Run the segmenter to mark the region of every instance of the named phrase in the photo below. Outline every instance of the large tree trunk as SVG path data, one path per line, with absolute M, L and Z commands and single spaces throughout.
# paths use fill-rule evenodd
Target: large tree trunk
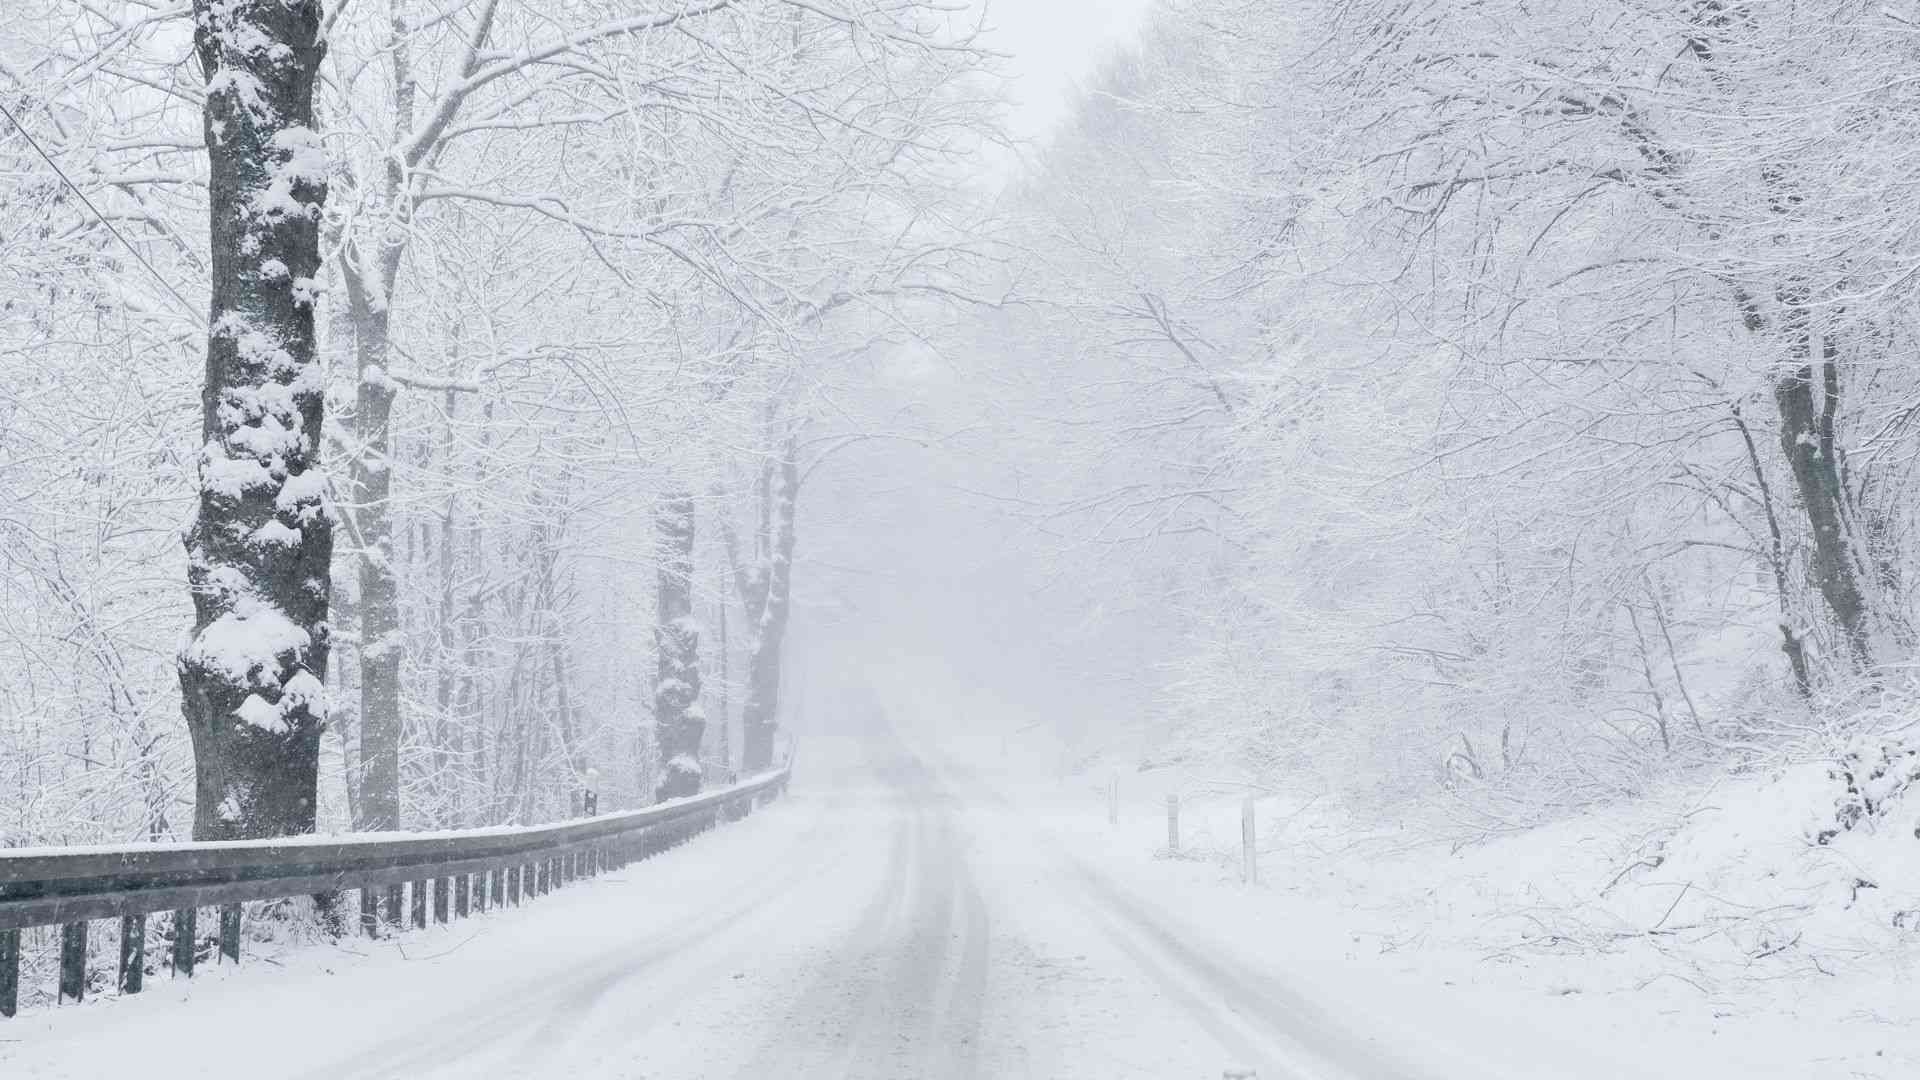
M 749 774 L 772 767 L 774 738 L 777 727 L 783 646 L 789 617 L 792 561 L 795 544 L 795 514 L 799 483 L 799 471 L 793 439 L 787 438 L 778 467 L 778 482 L 767 488 L 763 499 L 768 517 L 768 556 L 762 575 L 759 609 L 751 629 L 752 637 L 748 658 L 747 695 L 743 704 L 743 765 Z
M 195 838 L 231 839 L 311 832 L 315 823 L 319 746 L 323 729 L 332 535 L 319 456 L 325 386 L 315 356 L 314 279 L 319 267 L 318 220 L 325 197 L 326 157 L 312 126 L 312 92 L 322 54 L 319 0 L 195 0 L 195 48 L 207 80 L 203 120 L 210 165 L 211 297 L 197 513 L 185 536 L 195 621 L 178 661 L 184 718 L 194 744 L 196 772 Z
M 391 492 L 392 451 L 390 425 L 396 387 L 384 373 L 388 354 L 389 313 L 383 298 L 357 283 L 347 289 L 356 314 L 358 378 L 355 419 L 356 451 L 351 470 L 357 539 L 361 546 L 358 581 L 361 791 L 357 827 L 363 830 L 391 830 L 400 828 L 401 663 L 404 651 L 400 624 L 398 579 L 395 573 Z
M 656 507 L 658 577 L 656 640 L 658 672 L 654 696 L 656 740 L 663 773 L 655 794 L 658 801 L 697 794 L 702 782 L 701 752 L 705 723 L 700 707 L 699 629 L 693 616 L 695 505 L 691 492 L 679 491 L 665 496 Z
M 1769 543 L 1766 552 L 1766 560 L 1772 573 L 1780 617 L 1778 624 L 1782 637 L 1782 650 L 1788 661 L 1796 689 L 1803 699 L 1810 697 L 1813 690 L 1812 674 L 1804 642 L 1794 615 L 1785 544 L 1770 485 L 1754 439 L 1737 402 L 1731 405 L 1732 418 L 1743 442 L 1768 530 Z
M 1836 344 L 1830 335 L 1822 335 L 1818 347 L 1821 393 L 1815 400 L 1816 333 L 1812 323 L 1809 301 L 1801 287 L 1781 292 L 1784 314 L 1781 324 L 1790 361 L 1787 371 L 1773 380 L 1772 388 L 1780 420 L 1780 443 L 1792 472 L 1813 538 L 1812 576 L 1836 620 L 1853 662 L 1862 669 L 1872 668 L 1875 659 L 1868 602 L 1861 581 L 1861 565 L 1850 526 L 1843 467 L 1833 430 L 1840 394 Z
M 441 801 L 440 818 L 449 828 L 467 827 L 464 799 L 465 785 L 464 721 L 456 707 L 459 650 L 456 583 L 458 491 L 448 493 L 440 513 L 432 553 L 437 560 L 438 592 L 436 611 L 434 754 Z M 442 470 L 450 469 L 454 451 L 452 423 L 457 413 L 457 396 L 449 390 L 443 396 L 443 421 L 439 450 Z
M 401 659 L 403 653 L 390 500 L 392 463 L 391 414 L 398 386 L 387 374 L 390 349 L 391 301 L 398 282 L 403 245 L 388 241 L 407 228 L 406 171 L 398 157 L 389 157 L 379 184 L 379 206 L 395 216 L 389 228 L 373 230 L 380 242 L 368 245 L 352 239 L 343 249 L 342 272 L 355 329 L 357 389 L 353 431 L 356 452 L 351 465 L 353 520 L 360 551 L 358 574 L 361 785 L 357 829 L 388 830 L 400 828 Z M 417 88 L 412 76 L 405 18 L 394 18 L 390 43 L 394 99 L 393 139 L 400 146 L 410 132 Z
M 728 619 L 728 602 L 723 569 L 722 578 L 716 591 L 715 617 L 717 622 L 718 638 L 717 661 L 718 705 L 719 716 L 716 753 L 730 784 L 734 773 L 731 739 L 730 662 L 730 649 Z
M 343 572 L 348 568 L 335 563 L 328 622 L 334 631 L 335 650 L 329 661 L 329 697 L 328 726 L 339 744 L 342 762 L 342 779 L 346 797 L 348 820 L 355 829 L 360 825 L 359 794 L 362 786 L 361 763 L 358 753 L 357 713 L 358 707 L 357 663 L 352 661 L 352 642 L 358 639 L 358 616 L 352 593 L 357 584 Z

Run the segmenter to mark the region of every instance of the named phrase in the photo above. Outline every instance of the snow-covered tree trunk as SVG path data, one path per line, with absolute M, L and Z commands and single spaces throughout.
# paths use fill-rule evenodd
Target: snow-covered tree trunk
M 343 247 L 342 269 L 355 335 L 357 379 L 351 476 L 354 530 L 361 549 L 358 565 L 360 728 L 360 783 L 357 829 L 387 830 L 400 828 L 401 662 L 404 650 L 393 548 L 391 417 L 399 386 L 387 376 L 392 335 L 390 302 L 398 281 L 404 245 L 391 238 L 403 233 L 408 220 L 402 208 L 407 179 L 402 160 L 389 155 L 375 186 L 392 219 L 392 228 L 379 244 L 362 243 L 357 236 Z M 411 130 L 416 93 L 404 17 L 391 23 L 390 57 L 394 113 L 391 137 L 398 142 Z
M 391 414 L 397 388 L 384 375 L 389 343 L 389 315 L 382 295 L 357 281 L 347 289 L 355 311 L 359 375 L 355 415 L 356 452 L 352 468 L 354 520 L 361 549 L 358 579 L 361 786 L 356 827 L 365 830 L 388 830 L 400 828 L 400 669 L 404 651 L 399 608 L 399 585 L 394 573 L 391 492 Z
M 326 190 L 327 159 L 312 128 L 312 96 L 322 53 L 320 0 L 194 0 L 195 47 L 205 74 L 204 134 L 210 162 L 211 294 L 197 513 L 185 536 L 195 617 L 191 637 L 178 659 L 184 718 L 194 744 L 196 776 L 195 838 L 228 839 L 303 833 L 314 828 L 320 738 L 324 725 L 332 531 L 319 456 L 324 386 L 315 353 L 314 278 L 319 266 L 318 221 Z
M 465 763 L 466 759 L 464 717 L 457 715 L 456 704 L 458 641 L 456 623 L 457 598 L 455 577 L 457 532 L 456 527 L 457 495 L 446 497 L 437 525 L 436 551 L 438 571 L 435 654 L 436 681 L 435 767 L 452 802 L 443 818 L 456 828 L 468 826 L 464 804 Z M 444 464 L 451 462 L 453 454 L 452 420 L 457 414 L 458 397 L 450 390 L 444 393 L 442 436 L 439 449 Z
M 654 696 L 656 742 L 664 770 L 655 797 L 662 800 L 698 794 L 702 782 L 701 751 L 705 722 L 700 705 L 699 630 L 693 615 L 695 504 L 690 491 L 670 492 L 656 507 L 658 575 L 656 640 L 658 675 Z
M 783 647 L 790 609 L 791 566 L 795 544 L 795 513 L 799 484 L 799 471 L 794 440 L 788 437 L 778 468 L 778 478 L 764 496 L 769 514 L 769 546 L 759 605 L 755 615 L 748 658 L 747 689 L 742 718 L 744 768 L 750 773 L 772 767 L 774 736 L 777 726 Z
M 1811 577 L 1838 623 L 1852 661 L 1862 669 L 1871 668 L 1875 661 L 1868 599 L 1862 584 L 1862 561 L 1851 528 L 1840 450 L 1834 436 L 1841 393 L 1833 336 L 1821 335 L 1817 346 L 1810 307 L 1803 288 L 1797 286 L 1782 291 L 1783 327 L 1790 359 L 1785 372 L 1774 377 L 1772 389 L 1780 420 L 1779 435 L 1782 450 L 1789 463 L 1813 539 Z M 1815 395 L 1816 362 L 1821 383 L 1818 400 Z
M 729 631 L 727 612 L 728 603 L 723 576 L 716 594 L 715 614 L 718 634 L 717 663 L 718 702 L 719 712 L 716 754 L 727 775 L 731 777 L 734 767 L 731 740 L 731 717 L 730 684 L 731 680 Z

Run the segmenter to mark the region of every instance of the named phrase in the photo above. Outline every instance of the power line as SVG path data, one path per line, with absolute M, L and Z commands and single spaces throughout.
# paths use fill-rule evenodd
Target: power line
M 204 326 L 204 321 L 197 308 L 184 297 L 124 236 L 101 212 L 78 185 L 70 179 L 46 150 L 38 143 L 14 114 L 0 100 L 0 114 L 5 116 L 28 144 L 120 243 L 147 271 L 159 283 L 176 299 L 194 320 Z

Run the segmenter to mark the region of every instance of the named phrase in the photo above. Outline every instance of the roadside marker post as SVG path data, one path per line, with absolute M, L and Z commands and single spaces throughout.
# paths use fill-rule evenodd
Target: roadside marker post
M 1243 800 L 1241 820 L 1243 868 L 1243 881 L 1250 883 L 1258 883 L 1255 801 L 1251 796 Z

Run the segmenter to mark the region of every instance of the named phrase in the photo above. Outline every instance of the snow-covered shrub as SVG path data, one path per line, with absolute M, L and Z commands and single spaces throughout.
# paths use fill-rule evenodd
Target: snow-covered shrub
M 1899 740 L 1860 738 L 1847 748 L 1828 772 L 1829 778 L 1844 789 L 1835 801 L 1830 825 L 1825 825 L 1816 832 L 1817 843 L 1826 844 L 1843 832 L 1867 825 L 1884 814 L 1891 803 L 1920 778 L 1920 749 Z

